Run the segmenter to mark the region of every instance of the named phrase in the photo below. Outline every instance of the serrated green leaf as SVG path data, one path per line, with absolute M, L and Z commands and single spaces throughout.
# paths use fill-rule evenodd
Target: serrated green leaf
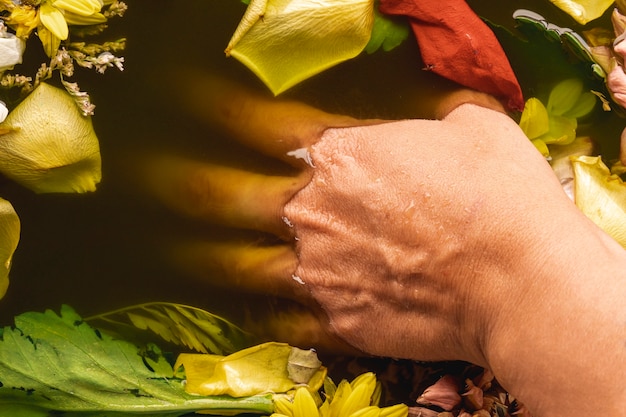
M 205 397 L 186 394 L 181 380 L 162 377 L 147 366 L 139 348 L 129 342 L 115 339 L 91 327 L 70 307 L 63 306 L 60 316 L 49 310 L 44 313 L 26 313 L 16 317 L 14 327 L 4 327 L 0 344 L 0 416 L 4 417 L 4 410 L 11 410 L 11 417 L 32 417 L 42 415 L 40 410 L 47 410 L 51 413 L 78 413 L 82 416 L 129 415 L 136 413 L 173 416 L 199 410 L 208 410 L 213 414 L 234 414 L 244 412 L 270 413 L 272 409 L 271 396 L 259 396 L 236 399 L 225 396 Z M 157 357 L 152 360 L 160 363 L 162 373 L 164 363 Z M 152 350 L 153 354 L 159 355 L 158 351 Z M 168 372 L 172 374 L 171 366 Z
M 222 318 L 201 309 L 180 304 L 155 302 L 133 306 L 88 318 L 87 321 L 93 326 L 103 330 L 121 334 L 127 339 L 132 340 L 138 330 L 149 330 L 168 342 L 187 347 L 201 353 L 211 353 L 221 355 L 229 354 L 249 346 L 252 336 L 233 324 Z

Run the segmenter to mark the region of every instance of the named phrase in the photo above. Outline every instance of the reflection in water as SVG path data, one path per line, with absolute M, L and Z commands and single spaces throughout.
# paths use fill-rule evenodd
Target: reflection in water
M 0 303 L 0 320 L 7 324 L 13 315 L 28 310 L 58 309 L 61 303 L 70 304 L 85 316 L 147 301 L 168 301 L 194 305 L 236 320 L 243 320 L 251 309 L 275 306 L 273 300 L 213 286 L 190 278 L 184 271 L 169 264 L 164 251 L 175 242 L 187 239 L 227 235 L 232 238 L 248 233 L 244 231 L 234 233 L 192 218 L 183 218 L 147 197 L 135 180 L 132 168 L 135 162 L 154 151 L 190 157 L 200 162 L 217 162 L 256 168 L 263 172 L 282 173 L 284 168 L 235 144 L 183 112 L 169 93 L 172 89 L 193 86 L 194 79 L 176 77 L 176 70 L 190 67 L 228 77 L 266 94 L 266 89 L 241 63 L 224 56 L 223 50 L 246 6 L 236 0 L 219 2 L 202 0 L 186 1 L 183 6 L 180 0 L 128 0 L 129 9 L 124 19 L 112 21 L 106 36 L 126 36 L 128 40 L 124 73 L 116 73 L 112 70 L 102 77 L 86 71 L 80 74 L 82 88 L 89 91 L 97 108 L 93 121 L 101 143 L 103 162 L 103 180 L 97 192 L 89 195 L 34 195 L 6 181 L 1 182 L 3 196 L 13 203 L 22 220 L 23 230 L 21 243 L 15 256 L 8 295 Z M 288 91 L 283 96 L 301 100 L 330 112 L 344 113 L 363 118 L 392 118 L 427 117 L 431 101 L 442 91 L 450 89 L 449 84 L 420 69 L 419 55 L 414 42 L 409 41 L 393 52 L 380 52 L 344 63 Z
M 8 323 L 13 315 L 28 310 L 57 309 L 62 302 L 72 305 L 84 316 L 140 302 L 161 300 L 191 304 L 242 318 L 242 305 L 252 305 L 258 298 L 223 289 L 216 289 L 190 278 L 167 262 L 162 252 L 171 242 L 196 236 L 215 236 L 229 232 L 196 220 L 181 218 L 144 195 L 133 180 L 132 162 L 150 152 L 164 151 L 189 156 L 202 162 L 227 160 L 236 165 L 255 166 L 265 171 L 282 169 L 271 162 L 234 144 L 182 112 L 168 96 L 168 90 L 195 83 L 193 79 L 180 79 L 170 74 L 177 69 L 191 67 L 226 75 L 267 95 L 265 87 L 240 63 L 223 55 L 224 47 L 245 8 L 240 2 L 186 1 L 184 14 L 176 0 L 151 0 L 149 4 L 130 0 L 126 17 L 111 22 L 107 37 L 124 36 L 128 38 L 124 73 L 109 71 L 102 77 L 83 70 L 79 75 L 82 88 L 90 92 L 97 109 L 93 121 L 101 143 L 103 162 L 103 180 L 96 193 L 85 195 L 34 195 L 6 181 L 2 182 L 3 194 L 13 202 L 21 216 L 23 227 L 20 247 L 14 261 L 9 292 L 0 304 L 2 323 Z M 394 53 L 365 56 L 331 70 L 285 94 L 334 112 L 349 113 L 358 117 L 413 117 L 416 92 L 434 89 L 434 76 L 418 70 L 418 52 L 409 42 Z

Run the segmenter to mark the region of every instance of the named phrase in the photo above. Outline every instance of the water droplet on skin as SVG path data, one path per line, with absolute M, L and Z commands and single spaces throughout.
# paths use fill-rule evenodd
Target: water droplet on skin
M 293 157 L 297 159 L 301 159 L 308 165 L 313 168 L 315 168 L 311 155 L 308 149 L 309 148 L 300 148 L 295 150 L 287 152 L 287 155 Z
M 282 219 L 283 221 L 288 227 L 293 228 L 294 225 L 293 224 L 286 216 L 282 216 Z

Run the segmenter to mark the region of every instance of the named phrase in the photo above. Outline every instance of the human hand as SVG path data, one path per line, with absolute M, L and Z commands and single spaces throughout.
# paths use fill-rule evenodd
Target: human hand
M 531 410 L 551 411 L 544 390 L 556 382 L 537 383 L 537 369 L 561 375 L 563 379 L 576 374 L 571 363 L 584 363 L 594 352 L 562 341 L 567 335 L 583 335 L 593 327 L 615 344 L 622 333 L 609 330 L 626 315 L 618 300 L 625 287 L 623 279 L 614 284 L 589 283 L 589 276 L 614 275 L 624 263 L 623 250 L 581 215 L 562 190 L 548 165 L 509 116 L 485 107 L 498 108 L 492 101 L 464 95 L 447 97 L 436 112 L 446 116 L 441 120 L 367 121 L 329 114 L 300 103 L 262 98 L 226 83 L 194 74 L 195 89 L 184 93 L 180 103 L 207 126 L 289 166 L 278 175 L 165 156 L 149 158 L 142 177 L 155 196 L 179 213 L 225 226 L 262 232 L 264 239 L 195 243 L 175 252 L 179 264 L 212 282 L 296 300 L 316 313 L 315 332 L 292 328 L 276 337 L 294 343 L 338 348 L 341 340 L 366 353 L 424 360 L 463 359 L 492 369 L 504 386 L 520 394 Z M 581 390 L 568 380 L 558 384 L 555 398 L 570 399 Z M 596 390 L 606 398 L 617 398 L 604 381 Z M 623 350 L 602 361 L 606 365 L 625 359 Z M 604 297 L 600 312 L 595 300 Z M 581 260 L 581 252 L 593 260 Z M 602 374 L 594 370 L 594 381 Z

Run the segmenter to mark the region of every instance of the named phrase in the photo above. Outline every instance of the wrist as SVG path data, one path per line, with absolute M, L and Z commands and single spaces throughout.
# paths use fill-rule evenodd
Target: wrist
M 483 342 L 484 365 L 492 370 L 502 384 L 536 416 L 617 415 L 618 400 L 626 395 L 622 381 L 626 371 L 626 315 L 623 304 L 626 294 L 626 283 L 623 277 L 626 266 L 626 252 L 586 219 L 576 212 L 559 221 L 561 230 L 554 230 L 534 249 L 535 263 L 523 262 L 505 278 L 517 284 L 503 289 L 507 292 L 498 301 L 499 305 L 490 318 L 487 335 Z

